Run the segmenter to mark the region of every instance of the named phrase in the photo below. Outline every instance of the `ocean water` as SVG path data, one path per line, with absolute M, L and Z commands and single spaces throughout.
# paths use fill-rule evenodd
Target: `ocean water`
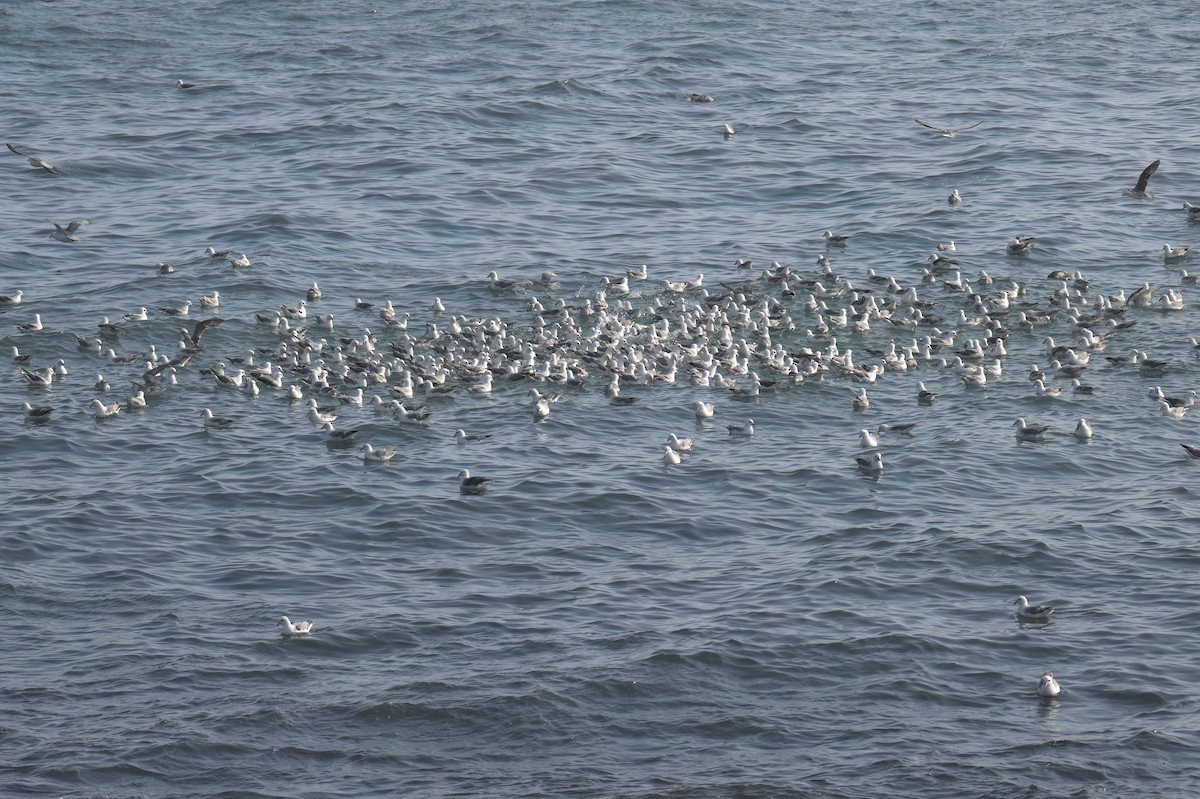
M 152 9 L 105 1 L 11 3 L 0 9 L 3 140 L 56 166 L 55 175 L 0 154 L 0 295 L 24 291 L 24 303 L 0 306 L 0 481 L 7 510 L 0 519 L 0 797 L 1178 797 L 1195 791 L 1200 638 L 1197 468 L 1179 444 L 1200 444 L 1195 415 L 1165 418 L 1147 392 L 1184 396 L 1197 385 L 1197 291 L 1160 250 L 1200 239 L 1181 203 L 1200 202 L 1192 50 L 1200 32 L 1190 3 L 663 3 L 191 3 Z M 942 353 L 869 384 L 866 411 L 851 408 L 857 382 L 835 368 L 799 383 L 761 363 L 762 336 L 738 325 L 767 388 L 755 399 L 692 383 L 686 362 L 674 382 L 624 386 L 634 406 L 610 405 L 596 359 L 582 388 L 497 378 L 492 394 L 424 392 L 428 424 L 400 423 L 368 406 L 388 385 L 367 386 L 368 408 L 345 407 L 336 425 L 361 430 L 352 446 L 330 445 L 299 404 L 272 388 L 250 397 L 200 373 L 233 355 L 273 361 L 283 338 L 266 318 L 319 282 L 334 329 L 308 328 L 326 363 L 359 356 L 369 328 L 378 358 L 427 358 L 456 348 L 449 317 L 501 320 L 516 341 L 554 333 L 571 352 L 568 325 L 529 303 L 596 303 L 603 281 L 646 263 L 649 277 L 607 297 L 610 316 L 643 325 L 667 319 L 666 347 L 685 346 L 681 309 L 774 299 L 796 327 L 771 333 L 789 352 L 832 350 L 799 282 L 792 297 L 760 277 L 773 260 L 820 284 L 833 311 L 869 287 L 868 268 L 916 287 L 939 325 L 833 329 L 837 350 L 865 366 L 890 344 L 959 332 Z M 963 277 L 988 299 L 1017 282 L 1031 307 L 1050 308 L 1060 268 L 1090 280 L 1080 305 L 1143 285 L 1183 291 L 1184 309 L 1132 308 L 1080 377 L 1096 391 L 1080 396 L 1052 369 L 1044 338 L 1077 346 L 1083 333 L 1065 315 L 1026 331 L 1010 311 L 1002 376 L 970 389 L 938 361 L 985 332 L 955 320 L 978 313 L 967 294 L 920 281 L 929 252 L 952 239 Z M 195 306 L 219 290 L 221 319 L 171 388 L 109 422 L 92 418 L 91 400 L 124 401 L 145 369 L 78 348 L 101 319 L 147 308 L 151 317 L 104 341 L 119 354 L 176 353 L 180 320 L 158 309 L 193 302 L 188 327 L 212 315 Z M 862 473 L 859 429 L 915 421 L 913 436 L 880 435 L 883 473 Z M 48 390 L 30 387 L 8 355 L 14 345 L 41 368 L 63 359 L 69 371 Z M 1019 593 L 1057 608 L 1051 624 L 1020 623 L 1011 604 Z M 668 468 L 661 459 L 668 433 L 695 438 L 695 451 Z M 549 269 L 559 285 L 492 290 L 486 275 L 532 280 Z M 1137 349 L 1168 363 L 1159 373 L 1105 361 Z M 564 394 L 545 421 L 534 422 L 530 387 Z M 1156 158 L 1152 201 L 1121 196 Z M 408 333 L 387 326 L 357 299 L 410 315 Z M 1026 375 L 1036 363 L 1065 395 L 1039 398 Z M 50 223 L 90 219 L 72 244 L 49 239 Z M 279 615 L 315 621 L 310 636 L 281 638 Z M 460 494 L 462 468 L 494 479 L 485 494 Z M 1052 427 L 1043 441 L 1017 441 L 1016 418 Z M 363 462 L 361 442 L 398 449 L 391 463 Z M 203 255 L 208 245 L 248 255 L 249 269 Z M 22 402 L 55 407 L 49 423 L 26 421 Z M 1035 693 L 1048 669 L 1065 688 L 1053 701 Z M 912 120 L 977 127 L 948 139 Z M 1027 257 L 1005 254 L 1013 235 L 1037 237 Z M 235 420 L 229 430 L 206 430 L 201 409 Z M 645 327 L 618 346 L 630 354 L 650 345 Z M 677 294 L 664 284 L 703 275 L 703 286 Z M 823 230 L 851 235 L 846 248 L 825 249 Z M 696 422 L 695 401 L 715 402 L 715 419 Z M 1096 429 L 1087 443 L 1070 435 L 1081 416 Z M 729 436 L 726 426 L 754 419 L 753 437 Z M 916 403 L 917 381 L 939 394 L 932 406 Z M 460 446 L 455 428 L 491 438 Z M 602 316 L 571 312 L 587 332 Z M 46 329 L 19 331 L 39 313 Z

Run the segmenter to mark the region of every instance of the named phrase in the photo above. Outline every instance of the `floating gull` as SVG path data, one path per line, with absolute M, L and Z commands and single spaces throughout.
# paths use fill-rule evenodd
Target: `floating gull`
M 1186 247 L 1172 247 L 1168 244 L 1164 244 L 1162 249 L 1164 262 L 1176 262 L 1184 259 L 1190 254 L 1190 248 Z
M 927 389 L 922 381 L 918 381 L 917 402 L 920 404 L 927 405 L 931 404 L 935 401 L 937 396 L 936 392 Z
M 939 132 L 943 137 L 952 138 L 959 133 L 979 126 L 982 122 L 977 122 L 967 126 L 959 128 L 945 128 L 934 125 L 917 118 L 915 122 L 924 127 Z
M 229 258 L 232 254 L 232 250 L 224 249 L 226 250 L 218 250 L 209 245 L 203 253 L 212 258 Z
M 692 93 L 683 96 L 684 101 L 698 103 L 710 103 L 714 101 L 713 97 L 706 94 Z
M 728 123 L 724 123 L 723 128 L 723 135 L 726 139 L 730 138 L 736 134 L 736 130 Z
M 234 420 L 229 418 L 213 416 L 211 409 L 205 408 L 200 412 L 204 419 L 203 424 L 205 428 L 211 428 L 222 429 L 230 427 L 234 425 Z
M 241 254 L 235 257 L 231 256 L 227 259 L 232 267 L 247 267 L 251 266 L 251 261 L 245 254 Z
M 870 404 L 865 388 L 858 388 L 857 393 L 852 400 L 852 404 L 853 410 L 861 412 L 867 410 Z
M 79 219 L 71 222 L 65 228 L 51 220 L 45 220 L 53 225 L 55 229 L 48 237 L 63 242 L 76 242 L 80 241 L 79 237 L 75 235 L 76 231 L 81 227 L 87 226 L 91 224 L 88 220 Z
M 54 374 L 52 370 L 48 368 L 36 371 L 29 370 L 22 367 L 21 371 L 30 386 L 49 389 L 53 386 Z
M 202 309 L 209 310 L 217 309 L 220 305 L 220 298 L 219 291 L 215 291 L 210 295 L 202 295 L 199 302 Z
M 12 359 L 15 363 L 22 364 L 27 364 L 32 362 L 33 355 L 29 354 L 22 354 L 17 346 L 11 346 Z
M 1132 189 L 1127 188 L 1123 190 L 1122 195 L 1145 200 L 1152 200 L 1154 197 L 1153 193 L 1147 190 L 1148 181 L 1158 168 L 1161 162 L 1160 160 L 1155 160 L 1141 172 L 1135 185 Z
M 869 430 L 864 428 L 859 430 L 859 437 L 860 445 L 866 448 L 873 448 L 878 446 L 878 439 Z
M 464 469 L 459 472 L 457 476 L 460 480 L 460 491 L 467 494 L 476 493 L 481 493 L 487 490 L 492 483 L 492 478 L 481 476 L 472 476 L 468 469 Z
M 284 626 L 284 632 L 280 634 L 284 637 L 302 636 L 309 634 L 313 627 L 313 622 L 310 620 L 292 623 L 289 618 L 285 615 L 280 617 L 277 626 Z
M 195 87 L 195 84 L 193 83 L 186 82 L 181 79 L 177 79 L 177 87 L 182 90 L 190 89 Z
M 962 199 L 960 194 L 957 189 L 953 189 L 948 196 L 947 200 L 948 204 L 953 205 L 960 203 Z
M 23 297 L 23 290 L 19 290 L 11 295 L 6 295 L 0 294 L 0 305 L 6 305 L 11 304 L 13 305 L 22 303 Z
M 490 271 L 487 276 L 491 288 L 497 290 L 504 290 L 513 288 L 517 285 L 517 281 L 513 280 L 504 280 L 499 277 L 497 271 Z
M 876 433 L 883 434 L 896 433 L 900 435 L 911 436 L 915 432 L 916 423 L 897 423 L 893 424 L 883 423 L 877 427 Z
M 695 404 L 695 415 L 698 420 L 708 419 L 713 417 L 715 413 L 715 408 L 714 404 L 705 402 L 698 399 Z
M 162 313 L 173 316 L 178 316 L 185 317 L 189 315 L 191 305 L 191 301 L 187 300 L 182 306 L 172 307 L 174 306 L 162 307 L 159 309 Z
M 1080 418 L 1075 429 L 1074 434 L 1077 439 L 1081 441 L 1086 441 L 1091 439 L 1093 435 L 1092 427 L 1086 418 Z
M 391 460 L 396 456 L 397 452 L 396 448 L 389 447 L 375 448 L 371 443 L 365 443 L 361 449 L 362 455 L 365 461 L 386 462 Z
M 878 473 L 883 471 L 883 461 L 881 453 L 876 452 L 866 457 L 856 457 L 856 463 L 859 470 L 868 473 Z
M 92 404 L 94 409 L 93 416 L 97 419 L 106 419 L 115 417 L 120 413 L 122 406 L 118 403 L 114 403 L 106 404 L 97 399 L 93 399 Z
M 30 166 L 35 167 L 54 174 L 61 174 L 57 168 L 39 158 L 27 154 L 19 150 L 10 143 L 6 143 L 6 147 L 13 153 L 26 158 Z
M 316 281 L 314 281 L 306 293 L 306 300 L 310 302 L 314 302 L 322 298 L 322 293 Z
M 680 465 L 682 461 L 681 455 L 669 445 L 665 445 L 663 449 L 663 462 L 665 466 L 669 466 Z
M 1061 688 L 1051 672 L 1045 672 L 1041 677 L 1037 691 L 1039 696 L 1047 698 L 1057 697 L 1061 692 Z
M 328 441 L 335 443 L 344 443 L 349 441 L 358 434 L 359 429 L 344 429 L 340 430 L 334 429 L 332 422 L 327 421 L 322 425 Z
M 23 409 L 28 420 L 39 422 L 46 421 L 50 419 L 53 408 L 49 406 L 33 406 L 27 401 L 23 403 Z
M 825 230 L 822 234 L 827 246 L 832 247 L 842 247 L 846 245 L 849 235 L 836 235 L 830 230 Z
M 942 252 L 956 252 L 957 250 L 955 243 L 952 239 L 949 242 L 937 244 L 936 249 Z
M 1020 596 L 1012 603 L 1018 605 L 1017 616 L 1023 620 L 1036 621 L 1048 621 L 1055 608 L 1050 606 L 1031 605 L 1025 596 Z
M 1013 423 L 1016 428 L 1016 437 L 1020 440 L 1039 440 L 1043 439 L 1049 427 L 1045 425 L 1040 425 L 1028 426 L 1024 418 L 1019 418 Z
M 739 425 L 729 424 L 727 428 L 731 436 L 754 436 L 754 423 L 752 419 L 748 419 L 746 423 Z
M 1011 255 L 1025 255 L 1029 253 L 1034 238 L 1030 236 L 1018 235 L 1013 238 L 1007 245 L 1007 253 Z
M 691 437 L 679 438 L 676 434 L 672 433 L 667 436 L 667 446 L 680 453 L 692 453 L 694 446 L 694 441 Z

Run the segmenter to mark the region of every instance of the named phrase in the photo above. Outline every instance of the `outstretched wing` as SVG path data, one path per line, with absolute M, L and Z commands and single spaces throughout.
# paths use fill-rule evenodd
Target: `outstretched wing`
M 1141 193 L 1145 192 L 1150 178 L 1156 171 L 1160 164 L 1160 159 L 1153 162 L 1142 171 L 1134 188 L 1134 191 Z
M 6 147 L 12 152 L 23 157 L 29 157 L 14 146 L 10 143 L 6 143 Z
M 971 125 L 956 129 L 957 133 L 958 132 L 969 130 L 979 126 L 982 122 L 982 120 Z
M 225 321 L 217 316 L 201 321 L 196 324 L 193 330 L 191 337 L 193 344 L 199 346 L 200 338 L 207 329 L 221 324 Z
M 943 133 L 947 133 L 948 131 L 942 128 L 931 124 L 919 119 L 920 118 L 915 118 L 915 122 L 920 125 L 927 128 Z

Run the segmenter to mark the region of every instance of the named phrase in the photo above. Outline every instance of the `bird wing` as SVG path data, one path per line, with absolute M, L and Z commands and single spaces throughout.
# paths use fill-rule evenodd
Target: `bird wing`
M 66 232 L 72 234 L 76 232 L 80 227 L 87 226 L 91 224 L 89 220 L 73 220 L 66 228 Z M 56 223 L 55 227 L 59 227 Z
M 1159 159 L 1147 166 L 1140 174 L 1137 182 L 1134 188 L 1135 192 L 1144 193 L 1148 184 L 1149 179 L 1155 172 L 1160 165 L 1161 159 Z
M 972 129 L 979 126 L 982 122 L 982 120 L 971 125 L 956 129 L 956 132 L 960 132 Z
M 924 127 L 943 133 L 948 133 L 948 130 L 931 124 L 919 119 L 920 118 L 914 118 L 916 123 Z
M 10 143 L 6 143 L 6 147 L 12 152 L 23 157 L 29 157 L 14 146 Z
M 225 321 L 218 316 L 198 322 L 195 326 L 191 335 L 191 339 L 195 345 L 199 345 L 200 338 L 207 329 L 221 324 Z

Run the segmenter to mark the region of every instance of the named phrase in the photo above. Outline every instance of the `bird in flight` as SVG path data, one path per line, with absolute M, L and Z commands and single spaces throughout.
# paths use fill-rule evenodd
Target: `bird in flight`
M 48 172 L 55 174 L 61 174 L 57 168 L 39 158 L 27 154 L 20 151 L 10 143 L 6 143 L 6 147 L 13 153 L 26 158 L 30 166 L 40 168 Z
M 1142 171 L 1134 187 L 1123 190 L 1122 195 L 1151 201 L 1154 197 L 1153 193 L 1147 190 L 1148 182 L 1150 178 L 1157 170 L 1162 160 L 1155 160 Z
M 945 128 L 933 125 L 917 118 L 915 122 L 922 126 L 938 132 L 943 136 L 948 138 L 952 138 L 958 133 L 977 127 L 982 122 L 977 122 L 971 125 L 960 128 Z

